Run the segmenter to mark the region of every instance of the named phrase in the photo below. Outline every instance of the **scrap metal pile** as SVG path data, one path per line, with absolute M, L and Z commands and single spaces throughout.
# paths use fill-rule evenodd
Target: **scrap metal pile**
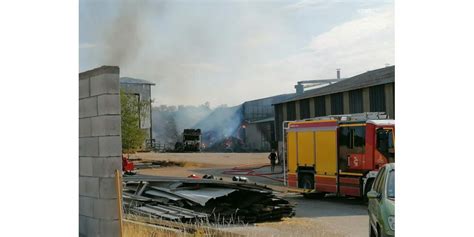
M 165 177 L 147 176 L 124 177 L 125 185 L 123 191 L 124 207 L 126 212 L 136 215 L 184 222 L 207 221 L 215 223 L 252 223 L 273 220 L 279 220 L 284 217 L 294 216 L 293 206 L 286 200 L 276 197 L 271 189 L 264 186 L 246 183 L 204 179 L 173 179 Z

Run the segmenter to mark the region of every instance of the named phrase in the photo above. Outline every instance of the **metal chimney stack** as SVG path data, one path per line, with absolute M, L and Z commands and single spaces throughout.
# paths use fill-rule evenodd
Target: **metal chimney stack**
M 336 69 L 337 71 L 337 78 L 339 81 L 340 77 L 340 69 Z
M 294 86 L 296 90 L 296 95 L 300 95 L 304 93 L 304 85 L 299 83 L 298 84 Z

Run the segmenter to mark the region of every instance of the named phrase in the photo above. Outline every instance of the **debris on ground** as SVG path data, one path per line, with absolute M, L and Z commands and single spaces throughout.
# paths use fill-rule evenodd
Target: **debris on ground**
M 208 221 L 214 223 L 251 223 L 275 220 L 279 220 L 284 217 L 294 217 L 293 205 L 281 198 L 275 196 L 273 190 L 265 186 L 240 182 L 229 182 L 212 179 L 184 179 L 165 177 L 136 175 L 138 176 L 123 177 L 125 185 L 123 191 L 124 207 L 126 212 L 131 214 L 168 220 L 185 222 Z
M 232 181 L 247 182 L 248 182 L 248 178 L 247 177 L 239 176 L 234 176 L 233 178 L 232 176 Z
M 223 179 L 222 177 L 218 178 L 213 175 L 209 174 L 204 174 L 206 175 L 203 175 L 202 179 L 207 179 L 218 180 L 216 179 L 220 180 L 224 180 Z
M 164 160 L 143 160 L 139 158 L 127 158 L 124 156 L 122 157 L 123 161 L 123 165 L 127 165 L 131 164 L 130 169 L 129 167 L 130 170 L 137 169 L 137 170 L 142 169 L 148 169 L 164 167 L 184 167 L 185 163 L 183 162 L 172 161 Z
M 196 174 L 192 174 L 188 176 L 186 177 L 188 178 L 199 179 L 199 178 Z

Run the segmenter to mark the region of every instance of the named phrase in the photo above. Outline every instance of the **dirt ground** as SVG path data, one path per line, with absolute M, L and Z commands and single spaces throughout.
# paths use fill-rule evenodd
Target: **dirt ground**
M 267 157 L 269 153 L 155 153 L 149 152 L 151 153 L 143 153 L 131 154 L 129 158 L 140 158 L 146 160 L 162 160 L 179 161 L 183 161 L 193 163 L 196 165 L 208 167 L 230 167 L 234 166 L 243 165 L 268 164 L 269 162 Z
M 276 222 L 259 223 L 242 227 L 225 227 L 227 231 L 243 234 L 247 236 L 323 236 L 331 237 L 348 236 L 368 236 L 368 222 L 367 207 L 358 200 L 339 197 L 327 197 L 321 200 L 307 199 L 298 194 L 288 192 L 281 181 L 283 177 L 281 166 L 277 166 L 274 174 L 262 177 L 248 176 L 250 182 L 255 182 L 267 185 L 281 192 L 278 194 L 296 205 L 295 209 L 296 213 L 295 217 Z M 139 174 L 181 177 L 186 177 L 193 173 L 199 176 L 210 174 L 230 180 L 233 174 L 225 174 L 225 170 L 230 170 L 235 167 L 261 167 L 254 172 L 270 173 L 270 168 L 261 166 L 270 164 L 267 158 L 268 153 L 138 153 L 130 156 L 130 158 L 139 158 L 143 160 L 166 160 L 185 163 L 183 167 L 167 167 L 138 170 Z
M 139 170 L 139 174 L 181 177 L 186 177 L 192 174 L 202 177 L 205 174 L 212 174 L 217 175 L 216 172 L 212 172 L 212 170 L 225 169 L 230 169 L 239 166 L 257 166 L 269 164 L 267 153 L 139 153 L 130 155 L 130 158 L 134 159 L 139 158 L 143 160 L 165 160 L 179 162 L 184 162 L 184 167 L 166 167 L 154 169 L 147 169 Z

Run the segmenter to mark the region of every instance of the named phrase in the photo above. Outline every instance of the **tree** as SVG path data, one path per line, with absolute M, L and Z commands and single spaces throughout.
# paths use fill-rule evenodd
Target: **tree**
M 125 153 L 134 152 L 137 150 L 143 145 L 147 135 L 145 131 L 140 128 L 140 116 L 146 116 L 148 111 L 147 110 L 148 106 L 150 106 L 150 101 L 140 101 L 138 96 L 132 94 L 128 94 L 121 89 L 120 95 L 121 105 L 121 119 L 122 141 L 122 152 Z

